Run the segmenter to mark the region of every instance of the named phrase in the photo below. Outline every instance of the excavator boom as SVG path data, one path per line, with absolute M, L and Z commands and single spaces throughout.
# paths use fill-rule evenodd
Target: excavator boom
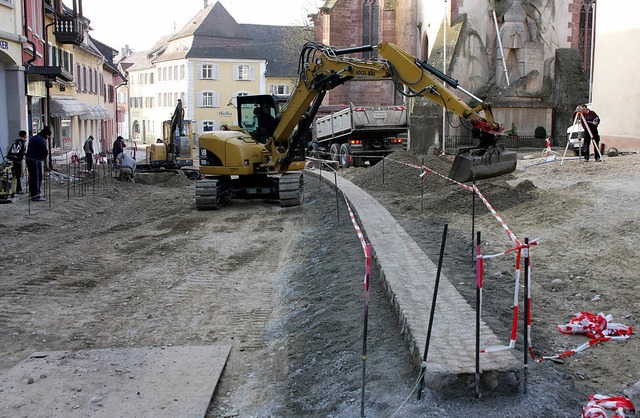
M 473 137 L 479 140 L 478 147 L 463 149 L 456 157 L 449 176 L 460 182 L 497 176 L 514 171 L 516 167 L 516 153 L 497 143 L 497 138 L 503 131 L 503 127 L 495 121 L 490 104 L 485 102 L 462 89 L 456 80 L 444 74 L 426 62 L 419 60 L 391 43 L 384 42 L 376 46 L 365 46 L 340 50 L 317 43 L 308 43 L 304 46 L 299 67 L 300 76 L 299 81 L 273 133 L 274 148 L 279 144 L 289 144 L 292 134 L 302 120 L 310 123 L 327 91 L 352 79 L 389 79 L 393 81 L 397 91 L 408 97 L 422 96 L 452 112 L 470 123 Z M 479 103 L 473 108 L 452 92 L 446 85 L 462 91 Z M 361 52 L 376 52 L 382 59 L 364 60 L 344 56 Z M 290 163 L 291 158 L 283 157 L 281 161 Z

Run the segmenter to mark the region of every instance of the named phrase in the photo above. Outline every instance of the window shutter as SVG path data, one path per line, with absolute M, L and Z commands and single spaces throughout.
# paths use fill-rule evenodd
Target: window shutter
M 217 80 L 219 79 L 219 65 L 215 64 L 213 65 L 212 66 L 212 79 Z
M 274 84 L 268 84 L 268 91 L 272 94 L 276 94 L 276 89 Z
M 239 65 L 234 65 L 233 68 L 233 77 L 232 77 L 234 81 L 240 80 L 239 79 Z
M 202 78 L 203 80 L 202 73 L 203 69 L 203 65 L 202 64 L 198 64 L 197 67 L 197 79 L 201 80 Z
M 220 107 L 220 95 L 218 92 L 214 92 L 213 95 L 213 107 Z
M 198 107 L 203 107 L 203 96 L 202 92 L 198 92 L 197 95 L 198 103 Z
M 249 80 L 254 80 L 255 78 L 255 70 L 254 66 L 248 66 L 249 70 Z

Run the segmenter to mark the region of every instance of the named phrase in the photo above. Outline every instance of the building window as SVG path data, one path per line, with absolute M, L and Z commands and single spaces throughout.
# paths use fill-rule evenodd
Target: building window
M 205 80 L 214 80 L 218 79 L 219 70 L 219 66 L 215 64 L 199 64 L 198 67 L 198 78 Z
M 587 73 L 591 73 L 591 50 L 593 45 L 591 43 L 594 24 L 594 6 L 595 0 L 583 0 L 583 3 L 580 7 L 579 36 L 579 48 L 582 58 L 583 67 Z
M 198 107 L 220 107 L 219 93 L 212 91 L 203 91 L 198 93 Z
M 185 79 L 185 66 L 184 64 L 180 66 L 180 78 L 181 80 Z
M 81 69 L 79 64 L 76 64 L 75 79 L 75 88 L 76 92 L 80 92 L 81 90 Z
M 159 82 L 163 81 L 162 73 L 162 69 L 158 68 L 157 70 L 158 76 L 158 80 Z
M 254 74 L 253 67 L 248 65 L 234 65 L 233 70 L 233 79 L 237 81 L 240 80 L 245 81 L 249 81 L 254 79 Z
M 380 8 L 378 0 L 370 0 L 364 2 L 363 9 L 363 45 L 377 45 L 379 36 L 379 10 Z M 376 53 L 369 51 L 363 53 L 363 58 L 367 59 L 375 57 Z
M 278 95 L 286 95 L 290 94 L 290 86 L 285 84 L 271 84 L 269 90 L 271 94 Z
M 202 122 L 203 132 L 212 131 L 214 130 L 214 121 L 204 121 Z

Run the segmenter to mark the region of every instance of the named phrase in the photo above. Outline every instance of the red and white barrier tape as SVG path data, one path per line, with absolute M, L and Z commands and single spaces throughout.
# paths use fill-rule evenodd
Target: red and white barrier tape
M 432 173 L 446 180 L 454 183 L 470 191 L 474 191 L 487 207 L 494 217 L 501 225 L 507 234 L 510 240 L 518 246 L 522 245 L 515 235 L 507 225 L 506 223 L 479 190 L 476 185 L 470 186 L 461 183 L 425 166 L 419 166 L 406 163 L 388 158 L 385 158 L 386 160 L 410 167 L 414 168 L 420 171 L 420 175 L 421 181 L 425 182 L 425 175 Z
M 597 315 L 589 312 L 580 312 L 565 325 L 557 325 L 558 330 L 565 334 L 583 334 L 590 338 L 599 338 L 607 336 L 624 336 L 629 337 L 632 332 L 632 328 L 623 324 L 612 323 L 613 316 L 609 314 L 605 316 L 602 312 Z
M 346 205 L 348 209 L 349 215 L 355 230 L 362 246 L 362 247 L 366 257 L 367 255 L 367 244 L 362 231 L 352 210 L 346 197 L 346 196 L 343 195 Z
M 625 397 L 617 396 L 610 397 L 598 394 L 594 394 L 589 397 L 589 402 L 583 409 L 582 418 L 609 418 L 618 417 L 623 418 L 635 416 L 635 408 L 631 401 Z
M 574 355 L 582 351 L 599 343 L 612 340 L 617 341 L 624 341 L 630 338 L 633 331 L 632 327 L 621 324 L 611 323 L 612 316 L 600 313 L 597 315 L 587 312 L 579 312 L 567 325 L 557 325 L 558 330 L 564 334 L 582 334 L 590 338 L 589 341 L 574 349 L 552 356 L 538 356 L 537 358 L 531 353 L 532 357 L 538 362 L 545 360 L 558 359 Z

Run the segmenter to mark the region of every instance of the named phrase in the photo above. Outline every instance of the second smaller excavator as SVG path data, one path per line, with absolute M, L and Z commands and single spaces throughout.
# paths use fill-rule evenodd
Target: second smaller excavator
M 199 171 L 193 167 L 193 145 L 191 139 L 191 122 L 184 119 L 184 110 L 182 105 L 182 101 L 178 99 L 177 104 L 173 113 L 171 119 L 163 122 L 163 132 L 164 140 L 151 144 L 147 149 L 145 163 L 136 164 L 136 172 L 146 173 L 163 172 L 171 172 L 181 173 L 192 179 L 198 179 L 200 175 Z

